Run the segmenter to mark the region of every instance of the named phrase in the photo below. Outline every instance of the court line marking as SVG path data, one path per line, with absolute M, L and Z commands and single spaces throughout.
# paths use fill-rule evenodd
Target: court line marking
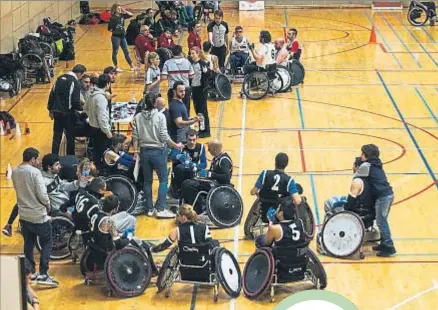
M 419 145 L 415 137 L 411 131 L 405 120 L 403 115 L 389 89 L 384 80 L 382 76 L 378 70 L 376 70 L 376 74 L 377 74 L 393 106 L 400 118 L 402 122 L 405 127 L 407 132 L 416 148 L 418 153 L 419 154 L 431 177 L 435 183 L 436 188 L 438 189 L 438 184 L 437 179 L 431 167 L 428 162 Z
M 425 98 L 421 93 L 418 88 L 415 88 L 415 90 L 417 94 L 420 98 L 430 114 L 431 114 L 431 116 L 435 121 L 438 125 L 438 120 L 436 115 L 435 115 L 427 102 Z
M 393 310 L 399 308 L 412 301 L 421 297 L 426 294 L 435 290 L 438 290 L 438 282 L 435 280 L 433 280 L 433 286 L 430 288 L 420 292 L 406 299 L 390 308 L 388 309 Z

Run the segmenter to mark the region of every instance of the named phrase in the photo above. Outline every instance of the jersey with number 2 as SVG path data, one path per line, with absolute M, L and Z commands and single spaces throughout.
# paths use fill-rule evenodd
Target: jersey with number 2
M 264 170 L 260 175 L 256 183 L 256 187 L 259 189 L 259 196 L 263 199 L 276 199 L 284 197 L 298 192 L 296 185 L 293 179 L 289 176 L 283 172 L 276 170 Z

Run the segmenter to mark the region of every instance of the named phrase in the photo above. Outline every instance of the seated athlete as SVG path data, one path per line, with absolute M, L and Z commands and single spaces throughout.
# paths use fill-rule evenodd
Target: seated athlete
M 276 51 L 274 46 L 271 42 L 272 40 L 271 35 L 269 31 L 262 30 L 260 31 L 259 40 L 261 44 L 257 50 L 254 50 L 254 45 L 250 45 L 250 50 L 255 61 L 253 63 L 245 65 L 244 70 L 245 74 L 251 73 L 255 71 L 266 71 L 266 66 L 275 63 L 275 57 Z
M 291 28 L 287 33 L 287 50 L 289 51 L 290 55 L 290 59 L 300 60 L 300 59 L 302 52 L 302 46 L 298 40 L 297 38 L 298 34 L 298 30 L 294 28 Z
M 174 149 L 171 154 L 173 163 L 172 166 L 171 192 L 173 197 L 177 199 L 181 198 L 181 185 L 184 180 L 194 178 L 197 171 L 207 168 L 207 162 L 205 148 L 203 144 L 197 142 L 198 136 L 198 132 L 190 128 L 186 134 L 187 138 L 187 142 L 183 150 Z
M 126 143 L 127 137 L 121 134 L 114 134 L 111 140 L 111 146 L 104 153 L 104 163 L 107 167 L 107 170 L 113 173 L 117 173 L 120 171 L 128 171 L 134 168 L 135 164 L 135 160 L 129 153 L 125 152 L 126 147 Z
M 278 153 L 275 158 L 275 170 L 263 170 L 259 176 L 255 184 L 250 193 L 252 195 L 258 195 L 261 205 L 261 218 L 263 223 L 268 223 L 267 213 L 270 208 L 276 209 L 279 198 L 292 197 L 294 204 L 299 205 L 302 201 L 299 190 L 302 186 L 297 185 L 291 177 L 284 172 L 288 164 L 288 156 L 284 153 Z
M 179 222 L 178 226 L 173 229 L 170 233 L 165 241 L 158 245 L 152 247 L 151 250 L 153 252 L 160 252 L 165 250 L 171 246 L 175 241 L 185 244 L 200 244 L 211 243 L 212 248 L 219 246 L 219 241 L 212 239 L 211 233 L 206 225 L 201 223 L 197 223 L 197 214 L 190 205 L 184 205 L 180 207 L 179 212 L 178 218 Z
M 244 66 L 249 56 L 249 42 L 247 38 L 243 34 L 243 30 L 242 26 L 237 26 L 233 37 L 230 41 L 229 45 L 230 49 L 230 59 L 231 69 L 233 74 L 237 74 L 237 68 Z
M 215 183 L 222 184 L 229 184 L 232 176 L 233 167 L 231 158 L 227 153 L 222 151 L 222 143 L 218 140 L 214 140 L 208 144 L 208 151 L 213 157 L 209 171 L 204 170 L 199 174 L 206 179 L 200 179 L 198 178 L 185 180 L 182 184 L 181 190 L 183 202 L 193 206 L 197 195 L 200 191 L 208 192 L 211 188 L 215 186 Z M 197 202 L 193 207 L 199 216 L 206 211 L 203 210 L 204 202 Z M 208 182 L 213 181 L 215 182 Z

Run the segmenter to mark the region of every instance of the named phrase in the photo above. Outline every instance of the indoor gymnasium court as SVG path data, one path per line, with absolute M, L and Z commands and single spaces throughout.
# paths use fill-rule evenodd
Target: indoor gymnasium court
M 284 38 L 289 28 L 296 28 L 303 48 L 301 61 L 306 71 L 304 83 L 294 87 L 288 92 L 269 95 L 258 101 L 240 97 L 241 83 L 233 83 L 231 101 L 207 101 L 211 124 L 211 139 L 220 139 L 233 161 L 232 183 L 243 199 L 244 211 L 241 225 L 232 228 L 211 230 L 212 235 L 236 256 L 242 271 L 248 258 L 255 250 L 254 242 L 244 238 L 243 225 L 247 214 L 256 198 L 249 193 L 262 169 L 273 169 L 275 154 L 285 152 L 290 157 L 287 171 L 304 189 L 304 195 L 313 212 L 318 232 L 324 219 L 324 201 L 335 195 L 348 195 L 354 158 L 361 155 L 361 145 L 372 143 L 379 146 L 384 167 L 395 196 L 389 219 L 397 254 L 391 258 L 376 257 L 370 246 L 364 245 L 365 259 L 342 259 L 319 255 L 328 277 L 327 290 L 343 295 L 360 309 L 438 309 L 438 233 L 436 227 L 438 200 L 438 28 L 430 26 L 414 27 L 406 20 L 408 0 L 403 10 L 373 10 L 371 1 L 266 1 L 263 11 L 239 11 L 237 1 L 221 1 L 221 7 L 230 30 L 241 24 L 246 37 L 257 45 L 260 30 L 269 30 L 273 39 Z M 271 309 L 289 295 L 311 287 L 310 283 L 294 284 L 276 290 L 275 301 L 271 302 L 268 295 L 252 301 L 242 295 L 232 300 L 220 288 L 218 302 L 213 302 L 213 289 L 190 284 L 175 284 L 169 297 L 157 293 L 153 284 L 139 297 L 124 299 L 106 296 L 102 286 L 86 286 L 77 265 L 68 259 L 50 262 L 50 273 L 61 283 L 57 289 L 36 289 L 43 309 Z M 9 135 L 1 137 L 1 172 L 20 164 L 23 150 L 31 145 L 45 154 L 51 151 L 52 124 L 47 109 L 47 100 L 52 84 L 36 84 L 11 99 L 4 93 L 0 109 L 11 113 L 21 128 L 22 135 L 11 140 Z M 69 71 L 74 64 L 84 64 L 89 72 L 100 72 L 111 63 L 110 33 L 104 25 L 77 25 L 75 43 L 76 60 L 67 62 L 59 61 L 55 68 L 56 76 Z M 40 2 L 39 13 L 29 9 L 31 1 L 1 1 L 1 38 L 3 43 L 10 37 L 2 30 L 15 31 L 26 24 L 32 32 L 37 24 L 24 20 L 49 16 L 62 23 L 80 16 L 78 2 L 70 1 Z M 135 94 L 139 99 L 143 90 L 142 72 L 136 79 L 119 52 L 119 59 L 124 72 L 117 75 L 117 82 L 111 87 L 118 101 L 129 101 Z M 140 215 L 137 219 L 136 236 L 160 243 L 174 226 L 174 220 L 158 220 Z M 2 173 L 0 225 L 5 225 L 16 199 L 12 181 Z M 16 222 L 12 237 L 0 236 L 0 253 L 8 255 L 23 254 L 23 238 L 16 230 Z M 150 7 L 156 7 L 153 1 L 120 1 L 121 5 L 137 14 Z M 90 1 L 90 9 L 98 11 L 111 6 L 114 1 Z M 187 30 L 176 39 L 187 54 Z M 207 41 L 207 30 L 204 22 L 201 38 Z M 166 254 L 153 255 L 157 262 L 162 262 Z M 309 246 L 316 252 L 315 238 Z M 26 123 L 31 133 L 25 135 Z M 165 82 L 160 88 L 166 92 Z M 206 144 L 210 139 L 201 139 Z

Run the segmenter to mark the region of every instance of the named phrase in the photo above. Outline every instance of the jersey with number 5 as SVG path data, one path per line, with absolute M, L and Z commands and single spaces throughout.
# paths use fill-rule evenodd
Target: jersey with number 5
M 281 237 L 273 242 L 277 246 L 297 246 L 297 248 L 306 248 L 310 240 L 309 240 L 307 236 L 304 232 L 303 225 L 301 219 L 297 218 L 293 220 L 284 221 L 280 222 L 280 226 L 282 231 Z
M 256 186 L 259 190 L 259 197 L 264 200 L 275 200 L 279 198 L 286 197 L 293 194 L 298 192 L 296 185 L 293 179 L 289 176 L 283 172 L 276 170 L 264 170 L 260 175 L 257 181 Z

